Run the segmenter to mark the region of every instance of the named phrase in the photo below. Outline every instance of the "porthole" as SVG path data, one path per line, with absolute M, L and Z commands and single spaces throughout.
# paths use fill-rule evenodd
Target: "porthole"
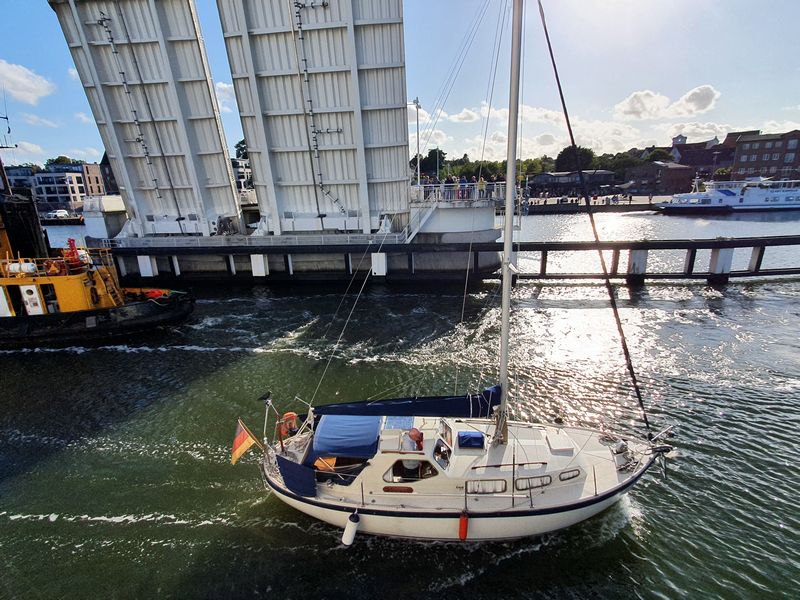
M 548 475 L 543 476 L 519 478 L 515 480 L 515 488 L 519 491 L 525 491 L 531 489 L 541 488 L 551 484 L 552 482 L 552 477 Z
M 559 474 L 559 481 L 567 481 L 576 478 L 580 475 L 580 469 L 571 469 L 563 472 Z

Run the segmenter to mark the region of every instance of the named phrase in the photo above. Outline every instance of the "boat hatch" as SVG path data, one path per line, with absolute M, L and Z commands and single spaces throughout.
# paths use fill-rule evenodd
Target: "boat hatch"
M 462 431 L 458 433 L 458 448 L 480 449 L 484 449 L 484 436 L 481 432 L 475 431 Z
M 561 431 L 556 432 L 547 432 L 545 436 L 549 445 L 551 452 L 562 454 L 572 454 L 574 450 L 574 445 L 570 437 L 565 433 Z

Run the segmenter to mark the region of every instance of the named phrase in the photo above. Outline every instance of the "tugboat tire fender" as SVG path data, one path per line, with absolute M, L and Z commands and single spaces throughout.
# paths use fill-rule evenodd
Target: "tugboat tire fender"
M 92 286 L 90 289 L 90 297 L 93 304 L 95 305 L 99 304 L 100 300 L 99 294 L 96 287 Z

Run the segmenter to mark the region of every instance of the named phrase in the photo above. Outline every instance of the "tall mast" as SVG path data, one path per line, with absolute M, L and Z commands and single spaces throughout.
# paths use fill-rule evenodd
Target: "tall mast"
M 513 0 L 512 35 L 512 50 L 511 63 L 508 126 L 504 237 L 504 243 L 502 265 L 502 301 L 500 367 L 501 400 L 498 421 L 498 442 L 508 443 L 508 395 L 509 389 L 508 366 L 508 352 L 510 325 L 511 270 L 513 237 L 513 213 L 515 204 L 517 128 L 519 104 L 519 95 L 522 27 L 523 19 L 523 0 Z

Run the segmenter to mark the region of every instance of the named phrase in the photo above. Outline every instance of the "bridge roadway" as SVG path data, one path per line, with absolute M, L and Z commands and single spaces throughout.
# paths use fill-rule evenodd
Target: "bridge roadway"
M 625 279 L 629 284 L 639 284 L 648 279 L 705 279 L 715 283 L 726 283 L 730 277 L 763 277 L 800 275 L 800 252 L 792 259 L 793 263 L 776 268 L 761 268 L 766 249 L 772 247 L 800 246 L 800 235 L 785 236 L 703 239 L 605 241 L 598 244 L 592 241 L 516 242 L 513 248 L 520 253 L 539 253 L 539 269 L 534 272 L 521 272 L 516 276 L 521 279 L 601 279 L 603 275 L 601 271 L 573 273 L 548 271 L 548 259 L 552 254 L 562 252 L 596 252 L 598 248 L 612 253 L 608 272 L 613 279 Z M 167 256 L 212 255 L 231 257 L 245 255 L 282 255 L 323 254 L 358 257 L 365 253 L 381 253 L 391 255 L 408 255 L 410 264 L 412 255 L 435 253 L 474 253 L 473 267 L 478 278 L 487 279 L 497 278 L 497 273 L 481 271 L 478 261 L 480 253 L 501 252 L 502 244 L 498 242 L 474 243 L 381 243 L 376 239 L 370 242 L 327 244 L 279 244 L 272 238 L 262 244 L 259 239 L 221 236 L 214 238 L 153 238 L 126 241 L 126 245 L 113 247 L 114 256 Z M 686 253 L 682 269 L 665 272 L 649 271 L 647 265 L 649 252 L 681 249 Z M 750 248 L 748 269 L 731 270 L 734 249 Z M 711 250 L 710 262 L 706 270 L 697 270 L 696 257 L 698 250 Z M 619 269 L 621 253 L 627 253 L 627 267 L 623 272 Z

